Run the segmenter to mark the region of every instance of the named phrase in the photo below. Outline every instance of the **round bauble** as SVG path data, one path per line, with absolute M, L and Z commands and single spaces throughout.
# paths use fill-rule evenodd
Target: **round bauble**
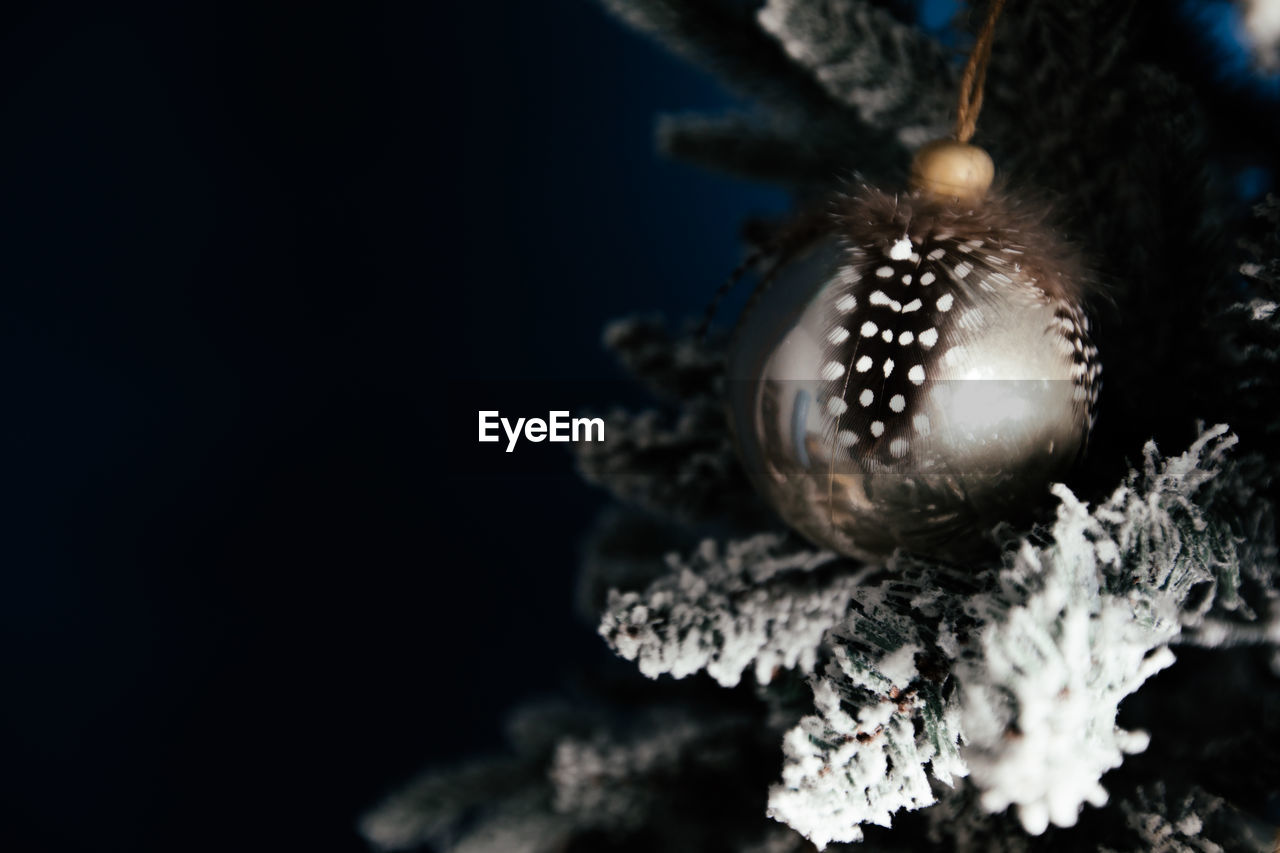
M 756 487 L 790 525 L 820 545 L 860 558 L 877 558 L 901 546 L 918 553 L 955 557 L 998 522 L 1021 519 L 1079 456 L 1093 422 L 1101 371 L 1082 305 L 1084 278 L 1075 257 L 1026 210 L 1007 200 L 966 189 L 965 181 L 991 182 L 981 163 L 951 148 L 934 174 L 960 175 L 960 191 L 928 184 L 929 168 L 913 176 L 913 191 L 895 197 L 865 186 L 839 204 L 830 233 L 800 251 L 758 291 L 733 334 L 727 368 L 729 413 L 740 455 Z

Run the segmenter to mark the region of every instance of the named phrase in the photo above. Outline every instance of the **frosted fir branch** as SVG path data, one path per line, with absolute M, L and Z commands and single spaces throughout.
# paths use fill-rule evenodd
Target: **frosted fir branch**
M 754 504 L 756 500 L 734 453 L 727 430 L 723 407 L 708 400 L 688 404 L 674 419 L 663 411 L 649 410 L 634 415 L 617 409 L 604 417 L 609 442 L 581 443 L 574 446 L 578 470 L 584 480 L 607 489 L 622 502 L 670 517 L 693 520 L 730 515 Z
M 1280 363 L 1280 302 L 1265 297 L 1256 297 L 1244 302 L 1234 303 L 1224 310 L 1218 319 L 1224 335 L 1222 350 L 1225 358 L 1237 373 L 1236 391 L 1243 398 L 1241 402 L 1259 422 L 1262 433 L 1274 435 L 1278 427 L 1269 416 L 1269 395 L 1276 390 L 1275 373 Z M 1262 267 L 1246 264 L 1241 268 L 1261 273 Z
M 455 844 L 442 848 L 449 853 L 559 853 L 567 848 L 575 834 L 572 821 L 547 809 L 541 791 L 531 790 L 518 797 L 510 798 L 489 813 L 484 821 L 469 831 Z
M 717 75 L 725 84 L 739 93 L 759 101 L 781 116 L 821 116 L 834 106 L 819 86 L 800 68 L 791 62 L 779 46 L 759 28 L 749 7 L 731 0 L 599 0 L 607 9 L 630 26 L 657 39 L 670 50 Z
M 731 142 L 721 154 L 711 155 L 710 140 L 689 125 L 677 131 L 669 125 L 659 132 L 659 146 L 673 151 L 678 148 L 694 161 L 760 179 L 805 185 L 813 183 L 807 169 L 824 182 L 841 178 L 854 168 L 865 174 L 884 174 L 904 166 L 907 155 L 894 128 L 867 123 L 845 103 L 832 97 L 808 69 L 795 62 L 775 39 L 762 29 L 751 5 L 729 0 L 599 0 L 607 8 L 632 27 L 654 37 L 676 53 L 711 71 L 732 89 L 768 111 L 771 130 L 753 129 L 748 140 Z M 788 138 L 800 146 L 773 158 L 769 149 Z M 701 130 L 725 142 L 724 134 L 714 134 L 711 126 Z M 806 163 L 805 151 L 819 153 Z M 796 173 L 791 163 L 808 167 Z M 887 67 L 880 72 L 887 75 L 895 72 Z
M 1044 587 L 983 632 L 981 657 L 957 670 L 963 693 L 962 716 L 966 758 L 975 784 L 983 791 L 982 807 L 995 813 L 1015 804 L 1025 830 L 1040 835 L 1051 822 L 1059 826 L 1073 826 L 1084 801 L 1100 807 L 1108 798 L 1099 781 L 1103 774 L 1121 764 L 1124 754 L 1146 749 L 1147 735 L 1120 730 L 1115 723 L 1119 702 L 1153 674 L 1172 663 L 1172 655 L 1162 646 L 1177 630 L 1152 638 L 1134 628 L 1132 608 L 1124 601 L 1100 601 L 1096 579 L 1079 592 L 1071 587 L 1072 580 L 1089 581 L 1065 570 L 1071 560 L 1045 562 L 1029 548 L 1020 555 L 1020 567 L 1045 574 Z
M 1215 327 L 1219 350 L 1234 379 L 1228 404 L 1242 412 L 1246 436 L 1254 434 L 1273 441 L 1280 436 L 1280 421 L 1275 418 L 1273 401 L 1280 392 L 1280 283 L 1280 199 L 1270 196 L 1254 208 L 1254 217 L 1237 244 L 1242 253 L 1237 269 L 1240 279 L 1234 281 L 1230 289 L 1224 287 L 1220 298 L 1229 305 L 1219 313 Z M 1245 284 L 1247 298 L 1241 299 L 1238 286 Z M 1280 470 L 1274 461 L 1267 471 L 1271 475 Z
M 1280 550 L 1277 546 L 1274 509 L 1266 494 L 1269 487 L 1266 461 L 1254 453 L 1228 461 L 1226 457 L 1240 442 L 1221 424 L 1203 433 L 1186 454 L 1163 463 L 1153 442 L 1144 447 L 1144 472 L 1131 474 L 1121 488 L 1094 513 L 1126 559 L 1109 570 L 1108 590 L 1119 595 L 1138 589 L 1166 598 L 1165 607 L 1176 606 L 1183 629 L 1178 641 L 1198 635 L 1201 644 L 1221 637 L 1227 643 L 1231 635 L 1265 639 L 1273 629 L 1256 621 L 1260 613 L 1272 620 L 1280 602 Z
M 1228 851 L 1253 851 L 1257 853 L 1272 853 L 1275 848 L 1275 829 L 1260 820 L 1246 816 L 1220 798 L 1196 786 L 1169 786 L 1162 782 L 1155 782 L 1138 789 L 1118 804 L 1133 840 L 1123 853 L 1224 853 Z M 1119 853 L 1109 845 L 1100 848 L 1101 853 Z
M 661 400 L 684 403 L 676 413 L 666 407 L 633 414 L 617 409 L 606 417 L 607 442 L 582 442 L 574 446 L 579 473 L 589 482 L 607 489 L 623 502 L 668 518 L 689 522 L 759 515 L 760 506 L 735 454 L 719 390 L 723 375 L 722 353 L 716 342 L 700 341 L 694 333 L 674 337 L 660 318 L 635 317 L 613 322 L 605 329 L 604 342 L 626 369 Z
M 1001 594 L 979 602 L 984 612 L 979 656 L 962 659 L 955 672 L 960 683 L 965 756 L 987 811 L 1000 811 L 1014 804 L 1026 831 L 1038 835 L 1050 824 L 1074 826 L 1083 802 L 1101 806 L 1108 799 L 1099 779 L 1122 762 L 1124 754 L 1146 749 L 1147 734 L 1122 730 L 1115 724 L 1119 702 L 1174 660 L 1168 647 L 1186 621 L 1197 622 L 1212 601 L 1215 585 L 1239 571 L 1223 541 L 1208 535 L 1210 523 L 1195 503 L 1196 493 L 1221 471 L 1222 457 L 1235 441 L 1221 425 L 1208 431 L 1183 455 L 1163 461 L 1148 444 L 1143 473 L 1135 473 L 1093 514 L 1062 485 L 1054 488 L 1062 503 L 1047 547 L 1037 548 L 1026 541 L 1000 576 Z
M 818 843 L 859 840 L 863 823 L 886 825 L 896 810 L 921 808 L 934 802 L 927 777 L 949 784 L 958 776 L 970 775 L 986 811 L 999 812 L 1014 804 L 1025 830 L 1040 835 L 1048 825 L 1074 826 L 1083 803 L 1102 805 L 1108 797 L 1099 780 L 1128 753 L 1144 750 L 1149 737 L 1117 727 L 1118 704 L 1174 659 L 1167 644 L 1211 607 L 1217 586 L 1236 584 L 1240 567 L 1229 549 L 1235 539 L 1209 536 L 1211 524 L 1197 502 L 1213 496 L 1205 486 L 1222 473 L 1223 456 L 1235 441 L 1215 426 L 1182 455 L 1164 460 L 1148 445 L 1144 466 L 1093 512 L 1062 485 L 1054 488 L 1061 502 L 1056 522 L 1045 536 L 1024 540 L 999 573 L 976 573 L 965 591 L 943 570 L 902 557 L 889 569 L 896 581 L 861 584 L 854 592 L 848 618 L 823 641 L 833 658 L 813 682 L 816 711 L 785 737 L 783 783 L 771 789 L 770 813 Z M 949 676 L 960 685 L 950 694 Z
M 430 771 L 387 799 L 361 820 L 359 828 L 362 835 L 377 849 L 391 851 L 411 849 L 425 843 L 452 850 L 462 841 L 462 827 L 468 814 L 478 808 L 509 797 L 521 797 L 537 780 L 538 774 L 534 764 L 520 758 L 510 757 L 498 759 L 477 759 L 457 768 Z
M 808 70 L 833 99 L 855 110 L 869 125 L 891 128 L 904 147 L 913 148 L 945 134 L 955 92 L 954 73 L 943 48 L 917 28 L 901 23 L 885 10 L 859 0 L 768 0 L 757 14 L 761 27 L 775 37 L 793 60 Z
M 773 826 L 761 813 L 771 750 L 763 749 L 756 715 L 658 706 L 605 714 L 555 704 L 534 706 L 519 713 L 511 725 L 514 754 L 500 759 L 475 759 L 457 768 L 432 771 L 391 797 L 363 819 L 359 830 L 376 850 L 409 850 L 427 845 L 441 853 L 553 853 L 570 849 L 611 850 L 657 849 L 677 853 L 700 853 L 706 849 L 744 850 L 756 847 Z M 759 797 L 729 797 L 713 811 L 690 811 L 690 802 L 706 802 L 718 790 L 738 790 L 758 783 Z
M 1203 622 L 1193 631 L 1186 631 L 1175 641 L 1179 644 L 1193 645 L 1209 648 L 1230 648 L 1242 646 L 1259 645 L 1280 646 L 1280 609 L 1269 614 L 1264 620 L 1254 623 L 1241 623 L 1219 619 L 1208 619 Z
M 554 790 L 553 810 L 561 814 L 573 815 L 580 826 L 599 826 L 616 830 L 641 828 L 654 810 L 654 800 L 661 796 L 660 786 L 646 781 L 673 777 L 683 770 L 691 771 L 690 762 L 708 765 L 733 764 L 731 755 L 708 749 L 707 722 L 682 715 L 670 714 L 661 716 L 644 736 L 624 742 L 604 732 L 589 738 L 566 738 L 557 745 L 548 773 Z M 740 728 L 746 724 L 741 720 L 732 720 L 729 727 Z
M 645 591 L 611 595 L 600 631 L 623 657 L 637 661 L 645 674 L 684 676 L 704 669 L 730 687 L 754 661 L 758 682 L 767 683 L 778 666 L 810 670 L 823 647 L 833 657 L 812 683 L 815 710 L 785 737 L 783 782 L 771 789 L 769 813 L 818 843 L 859 840 L 863 823 L 887 825 L 892 813 L 933 803 L 928 777 L 947 783 L 970 772 L 990 812 L 1015 805 L 1028 832 L 1075 824 L 1082 803 L 1104 804 L 1101 776 L 1147 744 L 1146 734 L 1125 732 L 1115 725 L 1118 704 L 1173 659 L 1168 644 L 1241 586 L 1240 547 L 1245 541 L 1204 511 L 1234 440 L 1221 425 L 1208 431 L 1183 455 L 1164 460 L 1149 443 L 1142 465 L 1094 512 L 1059 485 L 1059 518 L 1040 546 L 1026 539 L 998 575 L 977 574 L 965 585 L 952 573 L 900 556 L 884 580 L 815 571 L 833 558 L 770 535 L 728 545 L 724 554 L 710 541 L 687 562 L 671 561 L 671 573 Z M 951 667 L 962 689 L 958 699 L 945 692 Z
M 935 802 L 925 771 L 932 757 L 913 731 L 917 717 L 938 728 L 946 724 L 930 715 L 913 695 L 901 704 L 889 698 L 863 707 L 856 719 L 840 707 L 851 700 L 866 700 L 860 696 L 849 696 L 835 690 L 836 678 L 815 686 L 814 702 L 819 713 L 806 718 L 785 736 L 783 782 L 770 790 L 768 815 L 791 826 L 822 850 L 830 841 L 862 841 L 864 823 L 889 826 L 893 813 L 903 809 L 917 809 Z
M 717 396 L 718 385 L 723 375 L 723 355 L 721 343 L 713 339 L 702 341 L 690 330 L 679 336 L 673 335 L 660 316 L 633 316 L 608 323 L 603 334 L 603 344 L 635 378 L 661 399 L 685 400 Z
M 1203 830 L 1203 818 L 1196 812 L 1194 798 L 1190 795 L 1171 816 L 1160 808 L 1164 803 L 1153 803 L 1145 797 L 1137 803 L 1127 802 L 1121 804 L 1130 829 L 1139 837 L 1142 843 L 1141 850 L 1165 853 L 1223 853 L 1224 848 L 1213 841 L 1200 837 Z
M 1179 642 L 1212 647 L 1248 644 L 1268 644 L 1280 649 L 1275 626 L 1280 620 L 1280 543 L 1277 539 L 1274 507 L 1268 496 L 1271 490 L 1271 464 L 1259 454 L 1248 454 L 1235 458 L 1231 465 L 1204 487 L 1206 513 L 1213 517 L 1217 538 L 1228 540 L 1229 554 L 1225 564 L 1229 570 L 1218 574 L 1203 620 L 1185 619 Z
M 1241 245 L 1249 256 L 1240 267 L 1241 274 L 1254 282 L 1272 297 L 1280 299 L 1280 197 L 1269 193 L 1266 199 L 1254 206 L 1253 211 L 1257 227 L 1253 235 L 1241 240 Z M 1265 319 L 1271 318 L 1269 313 Z
M 841 122 L 813 122 L 801 126 L 764 117 L 736 114 L 717 116 L 683 114 L 661 116 L 657 126 L 658 150 L 673 159 L 741 178 L 826 191 L 835 181 L 845 178 L 850 164 L 850 150 L 861 149 L 861 137 Z M 860 150 L 857 165 L 861 170 L 878 173 L 890 170 L 896 163 L 896 152 L 887 152 L 887 156 L 877 157 L 874 150 Z
M 508 718 L 505 732 L 513 750 L 505 756 L 474 758 L 458 766 L 431 769 L 389 797 L 360 820 L 359 830 L 375 849 L 390 851 L 413 849 L 427 843 L 442 851 L 495 851 L 551 851 L 573 824 L 552 813 L 545 771 L 557 744 L 566 738 L 583 737 L 605 724 L 596 712 L 554 701 L 544 701 L 523 706 Z
M 637 662 L 641 672 L 652 678 L 666 673 L 679 679 L 704 670 L 723 686 L 735 686 L 750 666 L 759 683 L 768 683 L 780 667 L 812 671 L 823 633 L 842 618 L 860 578 L 831 552 L 813 548 L 793 537 L 764 533 L 746 540 L 729 543 L 722 548 L 709 539 L 687 559 L 670 557 L 670 573 L 641 593 L 612 593 L 599 632 L 621 657 Z
M 959 732 L 957 708 L 949 690 L 944 653 L 938 648 L 936 633 L 928 627 L 936 601 L 927 596 L 902 594 L 906 585 L 889 575 L 878 582 L 858 587 L 848 618 L 827 636 L 831 659 L 811 682 L 816 713 L 803 718 L 784 738 L 782 782 L 770 788 L 768 815 L 791 826 L 821 849 L 831 842 L 863 841 L 863 824 L 889 826 L 895 811 L 919 809 L 936 801 L 929 777 L 948 785 L 968 773 L 958 751 Z M 927 576 L 913 588 L 918 592 L 928 587 Z
M 1100 533 L 1108 538 L 1095 544 L 1106 576 L 1108 591 L 1118 594 L 1138 593 L 1146 597 L 1149 609 L 1138 617 L 1149 622 L 1163 618 L 1195 624 L 1224 590 L 1232 597 L 1239 586 L 1240 566 L 1230 527 L 1205 511 L 1203 505 L 1212 501 L 1213 493 L 1203 487 L 1223 474 L 1226 455 L 1239 441 L 1222 424 L 1205 431 L 1183 455 L 1164 460 L 1153 441 L 1143 447 L 1143 471 L 1133 472 L 1111 497 L 1093 512 Z M 1187 601 L 1192 586 L 1211 583 L 1213 592 L 1194 602 Z

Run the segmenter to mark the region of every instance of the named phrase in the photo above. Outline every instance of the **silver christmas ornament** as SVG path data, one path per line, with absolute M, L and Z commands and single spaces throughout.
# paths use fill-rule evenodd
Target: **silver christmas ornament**
M 874 558 L 901 546 L 918 553 L 955 555 L 998 521 L 1020 519 L 1046 496 L 1048 483 L 1062 476 L 1082 451 L 1093 422 L 1101 371 L 1082 305 L 1084 279 L 1073 256 L 1028 211 L 1008 200 L 986 195 L 991 163 L 949 142 L 939 164 L 927 148 L 918 159 L 911 192 L 894 197 L 866 186 L 840 203 L 829 232 L 796 254 L 757 294 L 735 331 L 728 359 L 728 405 L 739 453 L 756 487 L 790 525 L 817 543 L 854 557 Z

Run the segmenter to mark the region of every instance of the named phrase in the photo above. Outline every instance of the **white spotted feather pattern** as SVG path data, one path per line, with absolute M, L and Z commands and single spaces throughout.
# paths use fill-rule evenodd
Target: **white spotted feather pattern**
M 927 437 L 934 426 L 920 409 L 923 396 L 944 365 L 962 355 L 965 346 L 1007 299 L 1052 300 L 1054 321 L 1048 340 L 1057 341 L 1064 358 L 1070 358 L 1078 412 L 1086 430 L 1092 426 L 1102 370 L 1088 333 L 1088 321 L 1080 307 L 1064 295 L 1051 295 L 1022 274 L 1021 259 L 1028 249 L 1002 234 L 990 241 L 928 227 L 914 233 L 907 227 L 900 236 L 880 241 L 885 245 L 845 244 L 845 264 L 836 276 L 838 285 L 829 293 L 831 325 L 827 333 L 822 373 L 827 410 L 833 417 L 830 432 L 836 445 L 854 456 L 890 465 L 908 455 L 914 441 Z

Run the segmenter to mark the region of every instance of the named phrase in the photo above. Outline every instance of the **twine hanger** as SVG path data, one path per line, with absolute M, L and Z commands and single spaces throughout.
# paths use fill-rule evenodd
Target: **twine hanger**
M 992 0 L 987 17 L 974 45 L 964 71 L 961 82 L 954 135 L 958 142 L 967 143 L 974 135 L 978 116 L 982 105 L 987 67 L 991 55 L 995 24 L 1005 4 L 1005 0 Z

